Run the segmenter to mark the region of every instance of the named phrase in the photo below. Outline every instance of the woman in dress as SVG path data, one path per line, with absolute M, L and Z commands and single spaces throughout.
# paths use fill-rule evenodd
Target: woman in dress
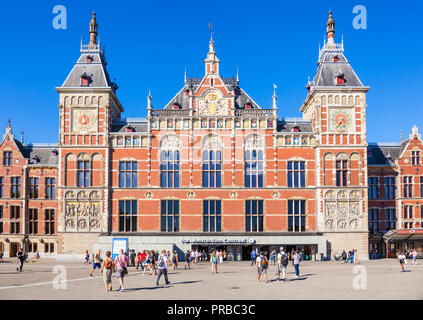
M 146 257 L 144 270 L 143 275 L 147 274 L 146 273 L 146 270 L 149 269 L 151 275 L 152 270 L 151 269 L 151 255 L 149 250 L 147 250 L 146 253 Z
M 214 272 L 218 273 L 217 269 L 217 265 L 218 259 L 217 255 L 215 251 L 213 251 L 213 252 L 210 259 L 211 265 L 212 275 Z
M 172 257 L 173 270 L 177 270 L 178 262 L 178 255 L 176 250 L 175 250 Z
M 124 290 L 123 282 L 124 276 L 128 273 L 127 268 L 127 267 L 129 260 L 128 256 L 124 254 L 123 249 L 119 249 L 119 254 L 116 258 L 115 261 L 117 277 L 119 280 L 120 286 L 118 291 L 123 292 Z

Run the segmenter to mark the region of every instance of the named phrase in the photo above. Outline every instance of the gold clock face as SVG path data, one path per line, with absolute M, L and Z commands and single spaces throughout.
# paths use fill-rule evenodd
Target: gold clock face
M 90 131 L 94 131 L 95 129 L 96 118 L 95 111 L 91 110 L 75 110 L 73 116 L 73 131 L 86 132 Z
M 336 110 L 331 112 L 331 125 L 332 129 L 337 130 L 346 130 L 350 129 L 352 122 L 352 118 L 349 111 L 343 110 Z

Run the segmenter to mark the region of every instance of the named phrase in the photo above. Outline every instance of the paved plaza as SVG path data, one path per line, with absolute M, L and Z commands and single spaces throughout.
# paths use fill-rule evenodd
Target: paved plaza
M 408 272 L 401 272 L 397 260 L 381 260 L 361 262 L 358 268 L 352 265 L 334 261 L 324 262 L 302 262 L 300 267 L 301 277 L 296 279 L 292 264 L 288 265 L 288 282 L 275 281 L 276 266 L 271 265 L 268 272 L 270 283 L 256 282 L 256 269 L 252 268 L 249 262 L 226 262 L 219 266 L 219 273 L 212 276 L 209 263 L 204 262 L 193 265 L 192 270 L 169 271 L 170 286 L 155 286 L 155 276 L 144 275 L 133 267 L 129 267 L 129 274 L 125 279 L 125 292 L 118 292 L 118 280 L 113 276 L 113 291 L 108 293 L 104 291 L 103 279 L 97 269 L 93 278 L 89 278 L 90 266 L 74 261 L 60 261 L 53 259 L 44 259 L 24 264 L 24 272 L 16 273 L 17 259 L 10 258 L 0 265 L 0 299 L 113 299 L 165 299 L 188 300 L 204 299 L 208 300 L 221 299 L 247 300 L 252 299 L 408 299 L 423 299 L 423 260 L 417 265 L 408 264 Z M 362 288 L 362 280 L 366 273 L 366 289 L 354 289 L 354 282 L 356 288 Z M 55 277 L 60 277 L 59 281 L 54 281 Z M 66 282 L 59 282 L 66 277 Z M 164 284 L 163 277 L 160 282 Z

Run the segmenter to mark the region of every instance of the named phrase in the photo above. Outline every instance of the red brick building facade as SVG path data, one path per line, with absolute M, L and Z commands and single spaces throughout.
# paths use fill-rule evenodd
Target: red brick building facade
M 368 152 L 366 134 L 366 95 L 369 88 L 362 84 L 344 55 L 343 43 L 334 43 L 335 24 L 330 13 L 326 27 L 327 41 L 319 53 L 317 71 L 312 81 L 307 83 L 308 94 L 301 108 L 302 119 L 279 118 L 275 85 L 272 107 L 262 108 L 241 88 L 239 78 L 222 78 L 213 36 L 205 61 L 205 74 L 200 78 L 186 78 L 181 89 L 163 108 L 153 108 L 151 93 L 147 98 L 147 118 L 122 118 L 123 108 L 116 95 L 117 85 L 109 80 L 103 48 L 97 42 L 97 24 L 94 14 L 90 24 L 90 43 L 81 47 L 81 55 L 63 84 L 59 87 L 60 131 L 57 145 L 30 145 L 15 140 L 10 123 L 0 146 L 1 160 L 0 172 L 1 248 L 6 254 L 14 255 L 18 246 L 48 254 L 82 254 L 85 250 L 110 249 L 113 238 L 127 238 L 131 249 L 163 249 L 173 250 L 225 248 L 232 259 L 247 258 L 252 248 L 272 249 L 282 245 L 303 250 L 310 259 L 321 259 L 355 248 L 363 259 L 368 258 L 368 205 L 379 206 L 378 202 L 368 202 Z M 410 199 L 394 198 L 388 205 L 394 207 L 406 205 Z M 404 170 L 401 176 L 414 169 L 399 163 Z M 374 173 L 381 177 L 381 171 L 375 167 Z M 15 206 L 20 208 L 20 216 L 15 213 Z M 397 170 L 389 165 L 389 173 Z M 20 194 L 15 194 L 19 184 Z M 420 221 L 412 227 L 420 227 Z

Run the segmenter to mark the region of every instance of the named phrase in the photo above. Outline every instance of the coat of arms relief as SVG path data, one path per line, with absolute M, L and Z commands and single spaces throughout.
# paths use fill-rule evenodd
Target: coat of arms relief
M 220 116 L 224 116 L 228 115 L 228 99 L 221 98 L 221 93 L 216 90 L 212 91 L 209 91 L 204 97 L 197 100 L 197 111 L 198 115 L 203 116 L 214 116 L 218 115 Z

